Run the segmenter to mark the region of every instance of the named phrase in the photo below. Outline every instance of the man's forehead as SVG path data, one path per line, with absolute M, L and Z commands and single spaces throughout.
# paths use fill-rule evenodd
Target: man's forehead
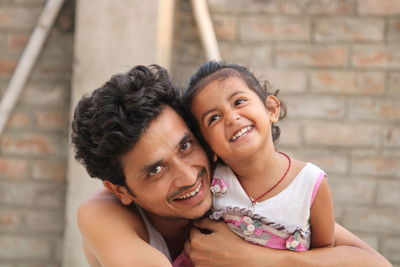
M 128 153 L 123 161 L 129 160 L 130 156 L 135 157 L 135 161 L 137 165 L 146 165 L 152 162 L 161 160 L 177 150 L 182 141 L 183 140 L 192 134 L 190 130 L 180 115 L 175 112 L 172 108 L 166 106 L 162 111 L 160 115 L 150 123 L 148 128 L 144 131 L 136 144 L 130 152 Z

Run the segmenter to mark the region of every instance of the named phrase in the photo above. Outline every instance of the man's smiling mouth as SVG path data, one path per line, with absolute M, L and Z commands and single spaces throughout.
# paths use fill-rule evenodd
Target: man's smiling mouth
M 202 183 L 200 183 L 195 190 L 194 190 L 183 195 L 179 197 L 175 198 L 175 200 L 185 200 L 190 198 L 198 194 L 198 192 L 199 192 L 202 185 Z

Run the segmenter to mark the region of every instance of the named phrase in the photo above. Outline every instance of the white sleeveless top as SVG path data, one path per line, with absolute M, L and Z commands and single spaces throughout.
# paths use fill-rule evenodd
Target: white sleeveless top
M 170 262 L 172 262 L 170 253 L 167 245 L 164 239 L 160 233 L 155 229 L 147 218 L 146 214 L 144 212 L 140 206 L 135 205 L 138 209 L 145 224 L 149 235 L 150 245 L 155 248 L 161 252 L 168 258 Z
M 227 191 L 222 194 L 213 194 L 213 211 L 224 211 L 228 207 L 238 207 L 242 209 L 251 210 L 253 214 L 257 214 L 263 216 L 269 221 L 281 226 L 283 225 L 288 232 L 292 233 L 297 230 L 301 230 L 306 233 L 310 231 L 309 216 L 310 218 L 310 207 L 318 189 L 320 183 L 326 175 L 320 168 L 313 164 L 307 163 L 294 179 L 286 188 L 276 195 L 264 201 L 258 202 L 253 207 L 250 199 L 244 190 L 233 171 L 228 166 L 218 165 L 214 174 L 214 178 L 223 178 L 227 186 Z

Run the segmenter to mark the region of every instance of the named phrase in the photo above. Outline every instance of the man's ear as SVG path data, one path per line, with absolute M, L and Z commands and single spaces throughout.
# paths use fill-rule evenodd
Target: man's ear
M 103 183 L 104 187 L 108 190 L 114 195 L 121 200 L 121 201 L 124 205 L 128 205 L 132 203 L 134 201 L 133 198 L 133 197 L 129 192 L 125 186 L 116 185 L 112 183 L 109 181 L 103 181 Z
M 279 99 L 275 96 L 274 95 L 270 95 L 266 97 L 265 103 L 268 114 L 270 118 L 271 123 L 274 123 L 278 121 L 279 119 L 280 111 L 280 107 L 281 107 Z

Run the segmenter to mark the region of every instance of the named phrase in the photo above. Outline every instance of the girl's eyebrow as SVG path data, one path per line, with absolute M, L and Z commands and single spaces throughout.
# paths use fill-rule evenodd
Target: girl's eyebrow
M 245 93 L 245 91 L 239 90 L 240 91 L 236 91 L 232 93 L 232 94 L 228 96 L 228 100 L 230 100 L 234 97 L 239 94 Z M 205 120 L 204 119 L 208 114 L 213 112 L 217 110 L 214 108 L 212 109 L 211 109 L 203 113 L 201 117 L 201 121 Z
M 232 93 L 228 98 L 228 100 L 230 100 L 234 97 L 239 94 L 245 93 L 245 91 L 236 91 Z
M 203 113 L 201 119 L 202 122 L 204 119 L 208 114 L 213 112 L 217 110 L 215 108 L 210 110 L 209 110 Z

